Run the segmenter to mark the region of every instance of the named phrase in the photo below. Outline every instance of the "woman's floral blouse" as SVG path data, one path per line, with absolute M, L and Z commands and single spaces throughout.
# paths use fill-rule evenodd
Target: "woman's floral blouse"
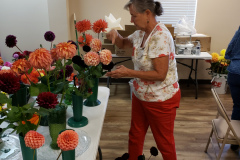
M 165 81 L 148 81 L 139 78 L 135 78 L 133 82 L 134 89 L 133 90 L 134 93 L 140 100 L 152 102 L 161 102 L 170 99 L 179 89 L 177 70 L 175 56 L 175 49 L 173 40 L 169 31 L 164 24 L 158 23 L 155 27 L 152 32 L 148 37 L 143 47 L 141 49 L 141 45 L 145 32 L 138 30 L 133 33 L 133 34 L 128 36 L 128 38 L 133 44 L 133 49 L 132 60 L 134 64 L 134 69 L 141 71 L 147 71 L 154 70 L 154 65 L 153 67 L 152 59 L 165 56 L 169 56 L 169 63 L 167 75 Z

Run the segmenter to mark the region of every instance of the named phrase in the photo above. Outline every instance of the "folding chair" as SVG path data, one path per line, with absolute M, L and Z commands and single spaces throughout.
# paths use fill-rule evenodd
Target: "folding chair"
M 217 103 L 217 108 L 218 112 L 217 119 L 213 119 L 212 122 L 212 129 L 209 137 L 208 142 L 206 146 L 205 151 L 207 154 L 207 150 L 210 142 L 210 140 L 213 147 L 215 154 L 217 160 L 219 160 L 221 157 L 225 144 L 227 144 L 240 145 L 240 121 L 238 120 L 230 120 L 228 116 L 227 115 L 226 110 L 214 88 L 211 89 L 211 90 L 214 97 Z M 220 150 L 218 156 L 217 154 L 214 147 L 212 139 L 213 132 L 215 136 Z

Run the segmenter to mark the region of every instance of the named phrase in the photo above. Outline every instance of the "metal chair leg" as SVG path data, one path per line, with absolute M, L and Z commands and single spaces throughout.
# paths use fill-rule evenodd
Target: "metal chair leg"
M 100 146 L 98 146 L 99 159 L 100 160 L 102 160 L 102 152 Z

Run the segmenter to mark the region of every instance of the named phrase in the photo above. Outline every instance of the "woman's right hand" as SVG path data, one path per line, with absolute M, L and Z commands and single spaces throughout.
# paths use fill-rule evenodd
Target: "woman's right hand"
M 117 30 L 113 29 L 109 31 L 106 35 L 106 37 L 107 39 L 112 41 L 112 45 L 113 43 L 114 45 L 118 36 L 118 34 Z

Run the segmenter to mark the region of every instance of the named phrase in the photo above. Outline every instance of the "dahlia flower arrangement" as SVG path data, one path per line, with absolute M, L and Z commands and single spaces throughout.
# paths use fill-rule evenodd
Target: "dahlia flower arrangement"
M 208 67 L 209 73 L 209 74 L 215 76 L 217 74 L 226 74 L 228 73 L 227 68 L 229 66 L 230 62 L 230 60 L 225 59 L 225 55 L 226 49 L 222 49 L 219 54 L 215 52 L 211 53 L 212 57 L 212 59 L 206 62 L 209 62 L 211 65 L 209 69 Z

